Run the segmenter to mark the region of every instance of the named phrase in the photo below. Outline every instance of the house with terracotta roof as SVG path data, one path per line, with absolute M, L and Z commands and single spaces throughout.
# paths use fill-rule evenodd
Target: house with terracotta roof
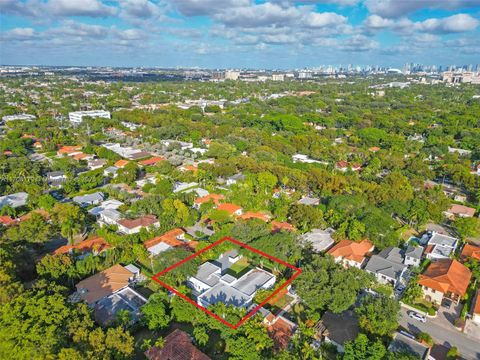
M 361 268 L 365 262 L 367 255 L 373 251 L 374 247 L 373 243 L 367 240 L 363 240 L 360 242 L 355 242 L 350 240 L 342 240 L 331 248 L 327 253 L 334 257 L 335 262 L 341 263 L 346 267 L 354 267 Z
M 59 156 L 67 155 L 68 156 L 73 156 L 78 154 L 81 153 L 82 146 L 80 145 L 76 145 L 72 146 L 62 146 L 58 149 L 57 154 Z
M 191 250 L 195 249 L 195 248 L 198 243 L 195 241 L 189 241 L 185 239 L 185 231 L 179 227 L 175 229 L 171 230 L 162 235 L 146 241 L 144 242 L 144 246 L 147 251 L 153 256 L 157 255 L 175 247 L 183 247 Z
M 95 237 L 90 239 L 82 241 L 78 244 L 74 245 L 66 245 L 62 246 L 54 251 L 53 251 L 52 255 L 66 254 L 79 253 L 83 257 L 89 254 L 97 255 L 107 250 L 112 248 L 110 244 L 106 242 L 103 237 Z
M 465 245 L 462 250 L 460 257 L 462 261 L 466 261 L 470 258 L 476 259 L 476 260 L 480 261 L 480 246 L 478 246 L 470 244 L 465 244 Z
M 294 323 L 286 318 L 282 316 L 275 316 L 269 323 L 267 330 L 268 334 L 274 343 L 274 350 L 277 352 L 283 350 L 287 348 L 291 338 L 292 338 L 296 331 L 298 326 Z
M 119 232 L 126 234 L 134 234 L 140 232 L 141 228 L 146 228 L 152 226 L 157 227 L 160 225 L 156 216 L 154 215 L 145 215 L 135 219 L 122 219 L 117 221 L 118 228 Z
M 239 219 L 246 220 L 256 219 L 260 220 L 264 222 L 268 222 L 270 218 L 269 216 L 263 213 L 259 212 L 256 212 L 248 211 L 238 216 Z
M 85 301 L 89 307 L 94 309 L 94 317 L 97 322 L 102 325 L 110 325 L 116 320 L 116 316 L 119 311 L 125 310 L 129 312 L 131 317 L 131 324 L 139 319 L 141 306 L 147 303 L 147 299 L 131 287 L 137 282 L 143 279 L 138 268 L 133 265 L 122 266 L 118 264 L 83 280 L 76 284 L 77 291 L 68 298 L 72 302 Z
M 119 168 L 124 168 L 130 161 L 122 159 L 115 162 L 114 167 Z
M 471 208 L 463 205 L 455 204 L 454 204 L 446 211 L 444 213 L 445 216 L 450 219 L 454 219 L 456 217 L 468 218 L 474 216 L 476 211 L 474 208 Z
M 82 160 L 89 161 L 87 160 L 92 160 L 96 157 L 94 155 L 90 154 L 86 154 L 82 152 L 79 153 L 74 155 L 73 154 L 72 158 L 78 161 Z
M 287 222 L 282 222 L 275 220 L 271 221 L 272 233 L 276 233 L 282 231 L 282 230 L 287 231 L 295 231 L 295 227 L 291 224 Z
M 473 305 L 471 309 L 471 317 L 472 321 L 480 325 L 480 290 L 479 288 L 476 292 L 475 299 L 474 297 Z
M 164 338 L 164 344 L 161 348 L 154 346 L 152 347 L 144 353 L 147 359 L 152 360 L 212 360 L 192 344 L 193 338 L 187 333 L 179 329 L 176 329 Z
M 196 164 L 192 164 L 194 165 L 183 165 L 178 168 L 179 171 L 184 172 L 194 172 L 194 173 L 198 171 L 198 168 Z
M 230 203 L 223 203 L 219 205 L 218 204 L 217 210 L 221 211 L 225 211 L 232 215 L 240 216 L 243 212 L 242 208 L 240 206 Z
M 424 273 L 420 275 L 419 284 L 422 288 L 425 300 L 435 303 L 441 304 L 443 298 L 447 298 L 457 303 L 466 293 L 472 274 L 468 268 L 456 260 L 452 259 L 441 259 L 435 261 L 430 264 Z
M 155 156 L 148 159 L 139 161 L 138 164 L 142 166 L 151 166 L 156 165 L 156 164 L 166 160 L 164 157 L 160 156 Z
M 344 161 L 340 161 L 335 164 L 335 168 L 340 171 L 345 172 L 350 169 L 353 171 L 357 171 L 361 170 L 362 166 L 359 164 L 355 163 L 351 163 Z
M 216 205 L 219 205 L 221 201 L 225 199 L 225 196 L 221 194 L 211 193 L 204 196 L 196 198 L 194 201 L 194 205 L 192 206 L 197 209 L 199 209 L 200 208 L 202 204 L 207 203 L 211 201 L 212 202 Z
M 17 220 L 9 216 L 5 216 L 0 216 L 0 225 L 5 226 L 9 226 L 14 224 L 17 223 Z

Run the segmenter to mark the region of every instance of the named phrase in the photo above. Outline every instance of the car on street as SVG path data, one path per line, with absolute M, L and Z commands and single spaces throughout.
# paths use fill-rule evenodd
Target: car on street
M 426 318 L 425 316 L 412 311 L 412 312 L 409 313 L 409 316 L 414 319 L 421 322 L 425 323 L 426 322 Z

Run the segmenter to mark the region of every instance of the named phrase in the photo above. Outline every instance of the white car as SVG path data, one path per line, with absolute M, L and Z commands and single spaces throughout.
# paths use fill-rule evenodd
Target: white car
M 409 316 L 412 318 L 421 322 L 425 323 L 426 321 L 426 317 L 422 315 L 415 312 L 411 312 L 410 311 Z

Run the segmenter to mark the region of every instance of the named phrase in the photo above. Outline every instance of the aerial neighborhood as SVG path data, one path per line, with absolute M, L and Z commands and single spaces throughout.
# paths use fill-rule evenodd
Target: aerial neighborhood
M 128 82 L 95 80 L 96 73 L 84 72 L 47 76 L 5 77 L 0 84 L 1 115 L 0 162 L 3 176 L 0 186 L 0 358 L 207 360 L 212 359 L 480 359 L 480 160 L 479 99 L 471 100 L 480 88 L 470 84 L 425 83 L 421 76 L 391 74 L 380 76 L 261 82 L 201 81 Z M 385 77 L 409 86 L 385 85 Z

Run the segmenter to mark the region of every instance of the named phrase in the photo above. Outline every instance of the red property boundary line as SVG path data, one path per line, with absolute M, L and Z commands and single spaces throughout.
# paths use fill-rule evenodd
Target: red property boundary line
M 233 329 L 237 329 L 246 321 L 250 318 L 262 307 L 283 289 L 287 286 L 297 277 L 302 273 L 301 269 L 252 247 L 237 240 L 229 237 L 225 237 L 189 256 L 175 264 L 163 270 L 152 277 L 152 279 L 167 289 L 198 308 L 227 326 Z M 266 257 L 289 268 L 295 270 L 294 275 L 278 288 L 267 298 L 253 309 L 237 323 L 233 325 L 206 308 L 198 304 L 193 300 L 187 296 L 181 293 L 176 289 L 160 280 L 159 277 L 205 252 L 226 241 L 228 241 Z

